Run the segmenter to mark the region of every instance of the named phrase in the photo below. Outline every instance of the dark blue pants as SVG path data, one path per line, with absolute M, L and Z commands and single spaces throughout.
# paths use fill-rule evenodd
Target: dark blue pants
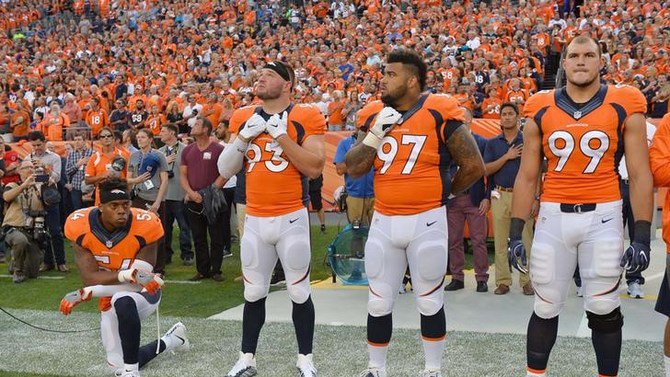
M 83 208 L 83 203 L 82 198 L 83 194 L 81 190 L 73 189 L 70 193 L 71 203 L 72 201 L 72 207 L 74 211 Z
M 188 259 L 192 259 L 194 256 L 192 244 L 191 232 L 188 219 L 185 212 L 185 204 L 181 201 L 167 200 L 164 201 L 165 211 L 165 216 L 163 220 L 163 224 L 165 235 L 165 247 L 167 260 L 171 260 L 173 254 L 172 245 L 172 234 L 173 224 L 176 218 L 180 230 L 179 234 L 180 256 L 182 260 Z
M 65 264 L 64 242 L 61 225 L 60 212 L 60 205 L 53 205 L 47 209 L 47 215 L 45 220 L 47 228 L 50 234 L 51 241 L 47 246 L 47 250 L 45 250 L 44 259 L 44 265 L 56 265 Z

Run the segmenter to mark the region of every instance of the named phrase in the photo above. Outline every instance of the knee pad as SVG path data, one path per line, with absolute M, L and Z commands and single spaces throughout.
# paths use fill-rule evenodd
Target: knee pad
M 268 295 L 269 289 L 269 285 L 262 285 L 251 283 L 245 279 L 244 290 L 244 299 L 249 302 L 255 302 L 260 300 L 264 298 Z
M 371 316 L 376 317 L 380 317 L 388 315 L 392 313 L 394 304 L 393 298 L 386 299 L 381 297 L 374 296 L 371 292 L 368 302 L 368 312 Z
M 282 263 L 283 268 L 292 270 L 293 271 L 306 271 L 310 268 L 311 255 L 311 251 L 309 242 L 303 238 L 295 236 L 286 241 L 285 250 L 277 250 L 283 258 Z
M 305 302 L 309 297 L 311 293 L 310 283 L 309 278 L 309 270 L 307 270 L 305 278 L 301 281 L 296 284 L 291 284 L 287 286 L 288 295 L 292 301 L 297 304 L 301 304 Z
M 618 331 L 622 328 L 623 324 L 623 316 L 620 311 L 620 307 L 617 307 L 612 311 L 607 314 L 601 315 L 596 314 L 592 312 L 587 311 L 586 313 L 588 321 L 588 326 L 590 329 L 604 333 L 613 333 Z
M 540 233 L 536 235 L 536 239 L 533 243 L 529 261 L 530 271 L 530 277 L 534 286 L 539 286 L 549 284 L 551 284 L 555 277 L 556 253 L 555 248 L 550 244 L 538 242 L 537 239 L 546 233 Z
M 563 304 L 556 304 L 547 302 L 538 297 L 536 293 L 534 307 L 535 314 L 539 317 L 543 319 L 550 319 L 558 316 L 561 311 L 563 307 Z
M 622 274 L 623 269 L 620 265 L 621 257 L 624 249 L 623 244 L 623 238 L 615 237 L 617 238 L 605 238 L 597 242 L 594 246 L 593 253 L 594 257 L 593 264 L 587 268 L 591 273 L 586 272 L 586 277 L 616 279 Z
M 443 291 L 441 287 L 434 293 L 430 295 L 424 297 L 418 296 L 416 300 L 417 300 L 417 308 L 421 315 L 428 316 L 435 315 L 438 311 L 444 307 Z
M 612 312 L 620 306 L 620 299 L 615 289 L 615 291 L 609 294 L 602 296 L 584 296 L 584 307 L 585 311 L 590 312 L 597 315 L 605 315 Z
M 410 267 L 412 275 L 426 282 L 435 281 L 435 284 L 430 284 L 430 286 L 434 286 L 444 279 L 447 268 L 448 250 L 444 242 L 423 242 L 419 247 L 415 261 Z

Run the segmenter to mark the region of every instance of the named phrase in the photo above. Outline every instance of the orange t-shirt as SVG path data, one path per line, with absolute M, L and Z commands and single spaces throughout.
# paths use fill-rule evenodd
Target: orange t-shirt
M 127 174 L 127 165 L 129 160 L 129 156 L 118 149 L 115 149 L 112 153 L 106 154 L 98 150 L 92 155 L 87 164 L 85 170 L 85 176 L 90 177 L 98 176 L 104 174 L 112 169 L 111 164 L 116 156 L 122 156 L 126 161 L 126 166 L 120 173 L 120 178 L 125 178 Z M 100 201 L 97 185 L 96 184 L 95 205 L 99 205 Z
M 249 143 L 246 153 L 245 169 L 246 176 L 247 214 L 261 217 L 278 216 L 290 213 L 305 207 L 304 202 L 308 195 L 307 179 L 288 159 L 281 146 L 277 143 L 267 134 L 263 133 Z M 296 104 L 289 107 L 287 134 L 290 139 L 300 145 L 311 136 L 322 135 L 326 132 L 326 122 L 324 117 L 318 109 L 312 105 Z M 249 106 L 236 110 L 233 114 L 230 121 L 230 131 L 236 134 L 244 127 L 247 120 L 257 111 L 269 119 L 269 115 L 263 113 L 261 108 L 254 106 Z
M 328 106 L 329 119 L 328 120 L 329 124 L 334 125 L 344 125 L 345 121 L 342 112 L 344 108 L 344 102 L 340 100 L 341 101 L 335 101 L 331 102 Z
M 449 168 L 452 162 L 447 149 L 447 143 L 452 134 L 463 122 L 464 116 L 456 97 L 440 94 L 430 94 L 422 98 L 421 107 L 401 124 L 392 129 L 384 139 L 374 160 L 375 176 L 374 175 L 375 210 L 385 215 L 411 215 L 427 211 L 445 205 L 450 191 L 450 180 L 444 174 Z M 380 102 L 372 102 L 363 108 L 359 114 L 366 114 L 369 106 L 380 108 Z
M 543 152 L 549 162 L 543 185 L 542 201 L 561 203 L 601 203 L 621 200 L 618 177 L 616 170 L 619 163 L 622 131 L 627 117 L 635 113 L 645 114 L 647 105 L 645 98 L 639 90 L 630 86 L 618 86 L 602 85 L 600 90 L 587 104 L 577 109 L 568 99 L 563 89 L 539 92 L 530 98 L 523 109 L 525 117 L 533 119 L 541 130 Z
M 65 223 L 64 232 L 68 239 L 92 254 L 95 258 L 100 270 L 115 271 L 128 269 L 134 261 L 139 251 L 147 245 L 157 242 L 164 234 L 163 228 L 160 219 L 153 213 L 142 209 L 132 208 L 130 216 L 125 226 L 110 233 L 103 227 L 100 218 L 100 210 L 95 206 L 78 210 L 69 215 Z M 99 309 L 104 312 L 110 308 L 111 297 L 104 297 L 99 300 Z
M 167 123 L 166 117 L 161 114 L 153 115 L 155 114 L 150 114 L 147 119 L 145 124 L 150 130 L 155 137 L 159 135 L 163 125 Z
M 208 103 L 203 106 L 202 113 L 213 111 L 213 113 L 207 116 L 214 128 L 216 128 L 219 122 L 219 120 L 223 111 L 223 106 L 219 103 L 217 103 L 211 104 Z
M 94 137 L 97 136 L 101 129 L 109 126 L 110 122 L 107 113 L 101 109 L 96 110 L 98 111 L 89 110 L 86 115 L 85 120 L 88 125 L 91 129 Z
M 488 98 L 484 99 L 481 106 L 482 112 L 482 117 L 485 119 L 500 119 L 500 108 L 503 102 L 499 98 L 495 97 L 491 97 L 493 98 Z M 492 106 L 490 110 L 485 110 L 490 106 Z

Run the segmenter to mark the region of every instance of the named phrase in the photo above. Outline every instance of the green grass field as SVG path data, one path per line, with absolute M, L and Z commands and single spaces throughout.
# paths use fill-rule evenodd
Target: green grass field
M 104 354 L 99 338 L 99 316 L 93 303 L 78 306 L 70 316 L 64 317 L 56 310 L 63 294 L 81 287 L 68 247 L 68 260 L 72 271 L 68 274 L 49 272 L 43 278 L 16 285 L 7 277 L 0 277 L 0 306 L 25 321 L 43 327 L 60 330 L 89 330 L 77 333 L 53 333 L 33 329 L 0 312 L 0 376 L 111 376 L 104 363 Z M 142 371 L 142 376 L 223 376 L 236 360 L 240 342 L 241 322 L 210 320 L 205 318 L 243 303 L 242 283 L 234 278 L 240 275 L 239 250 L 236 245 L 233 250 L 234 256 L 224 260 L 225 282 L 219 283 L 208 280 L 195 284 L 184 282 L 195 273 L 195 266 L 183 267 L 178 259 L 167 268 L 167 283 L 160 311 L 161 333 L 177 321 L 185 322 L 192 344 L 191 350 L 173 355 L 160 355 Z M 443 376 L 523 376 L 525 361 L 525 337 L 521 335 L 449 332 L 443 371 Z M 315 336 L 315 360 L 320 376 L 355 377 L 367 363 L 365 329 L 359 327 L 318 325 Z M 259 344 L 258 363 L 260 376 L 283 377 L 294 376 L 296 344 L 292 325 L 288 323 L 267 323 L 263 330 Z M 560 338 L 550 361 L 550 376 L 594 376 L 595 360 L 589 339 Z M 423 365 L 420 339 L 417 330 L 395 329 L 389 356 L 389 377 L 417 376 Z M 625 341 L 620 376 L 662 377 L 661 346 L 655 342 Z M 315 227 L 312 232 L 312 280 L 329 279 L 330 272 L 324 261 L 327 246 L 339 230 L 332 226 L 324 236 Z M 143 322 L 143 343 L 156 339 L 156 316 L 151 316 Z M 6 265 L 0 265 L 0 273 L 6 274 Z M 471 255 L 466 254 L 466 263 L 470 267 Z

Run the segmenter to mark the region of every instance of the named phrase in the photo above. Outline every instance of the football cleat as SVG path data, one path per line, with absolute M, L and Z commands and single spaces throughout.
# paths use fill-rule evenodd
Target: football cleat
M 438 370 L 424 370 L 420 375 L 420 377 L 440 377 L 442 376 L 440 371 Z
M 368 368 L 361 373 L 359 377 L 385 377 L 387 376 L 386 371 L 381 369 L 375 368 Z
M 231 370 L 227 373 L 226 377 L 252 377 L 257 375 L 256 362 L 254 354 L 250 353 L 244 353 L 240 352 L 240 356 L 238 360 Z
M 298 356 L 298 360 L 296 365 L 298 370 L 297 377 L 316 377 L 317 375 L 316 369 L 314 366 L 312 358 L 312 354 L 305 355 L 299 354 Z
M 180 322 L 178 322 L 169 329 L 161 339 L 165 343 L 166 347 L 165 351 L 169 351 L 174 352 L 181 349 L 189 349 L 190 343 L 186 335 L 186 328 L 184 324 Z

